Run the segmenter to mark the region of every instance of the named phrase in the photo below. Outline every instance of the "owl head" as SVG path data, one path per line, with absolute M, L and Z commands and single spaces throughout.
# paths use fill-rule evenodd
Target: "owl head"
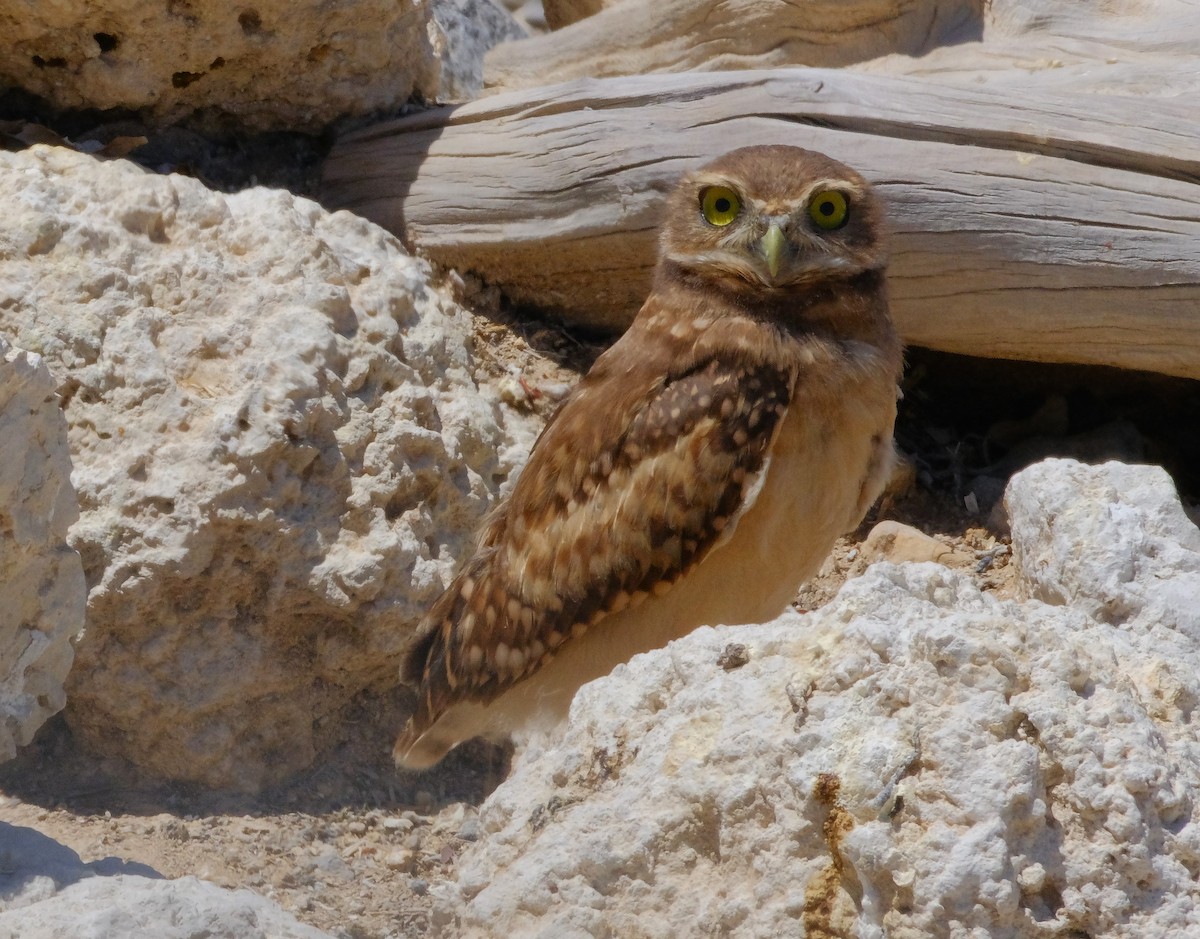
M 660 259 L 691 273 L 718 280 L 738 290 L 780 291 L 853 277 L 865 271 L 883 269 L 887 259 L 882 243 L 883 210 L 870 185 L 856 171 L 822 154 L 795 147 L 775 145 L 739 148 L 684 176 L 669 198 L 660 244 Z

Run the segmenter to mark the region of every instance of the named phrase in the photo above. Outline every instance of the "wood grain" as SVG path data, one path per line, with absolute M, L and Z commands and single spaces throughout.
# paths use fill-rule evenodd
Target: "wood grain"
M 981 38 L 986 0 L 582 0 L 567 0 L 561 7 L 553 2 L 546 4 L 546 18 L 556 32 L 496 46 L 485 57 L 484 78 L 488 90 L 508 91 L 558 83 L 582 77 L 604 77 L 698 70 L 761 69 L 795 66 L 839 67 L 894 53 L 917 57 L 940 45 Z
M 617 331 L 627 324 L 646 293 L 662 196 L 683 170 L 738 145 L 787 143 L 821 150 L 856 167 L 877 185 L 888 204 L 893 232 L 891 278 L 894 310 L 907 342 L 941 350 L 1007 358 L 1108 364 L 1200 379 L 1200 116 L 1191 101 L 1032 91 L 1025 75 L 1019 92 L 839 70 L 786 69 L 587 80 L 494 96 L 460 108 L 430 111 L 360 131 L 339 141 L 326 164 L 325 202 L 354 210 L 392 230 L 442 264 L 479 274 L 514 298 L 585 325 Z

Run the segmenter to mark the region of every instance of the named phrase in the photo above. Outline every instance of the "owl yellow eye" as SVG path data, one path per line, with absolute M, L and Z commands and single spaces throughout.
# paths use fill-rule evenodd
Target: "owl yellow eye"
M 732 189 L 722 186 L 712 186 L 704 189 L 701 193 L 701 207 L 703 216 L 708 223 L 718 227 L 723 227 L 733 222 L 740 212 L 741 205 L 739 197 Z
M 829 230 L 840 228 L 846 223 L 849 213 L 849 208 L 847 200 L 843 193 L 836 190 L 826 190 L 817 193 L 809 203 L 809 214 L 815 224 L 822 229 Z

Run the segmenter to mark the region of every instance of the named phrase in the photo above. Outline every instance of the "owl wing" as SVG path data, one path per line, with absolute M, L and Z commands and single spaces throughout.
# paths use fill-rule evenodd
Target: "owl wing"
M 466 700 L 486 703 L 554 658 L 558 649 L 593 627 L 602 629 L 605 617 L 641 602 L 648 595 L 665 593 L 723 540 L 756 497 L 774 437 L 790 402 L 794 375 L 778 366 L 717 357 L 689 364 L 678 375 L 661 368 L 648 384 L 620 367 L 619 355 L 603 368 L 603 358 L 558 411 L 537 442 L 513 492 L 488 523 L 476 553 L 432 607 L 406 663 L 405 678 L 420 682 L 421 694 L 417 710 L 395 746 L 400 756 L 453 704 Z

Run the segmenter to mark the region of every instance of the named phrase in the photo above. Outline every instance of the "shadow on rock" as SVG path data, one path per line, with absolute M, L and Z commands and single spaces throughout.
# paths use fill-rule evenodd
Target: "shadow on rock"
M 89 877 L 100 876 L 131 875 L 162 880 L 164 876 L 147 865 L 111 857 L 84 863 L 77 853 L 68 847 L 33 829 L 0 822 L 0 911 L 38 901 L 64 887 Z

